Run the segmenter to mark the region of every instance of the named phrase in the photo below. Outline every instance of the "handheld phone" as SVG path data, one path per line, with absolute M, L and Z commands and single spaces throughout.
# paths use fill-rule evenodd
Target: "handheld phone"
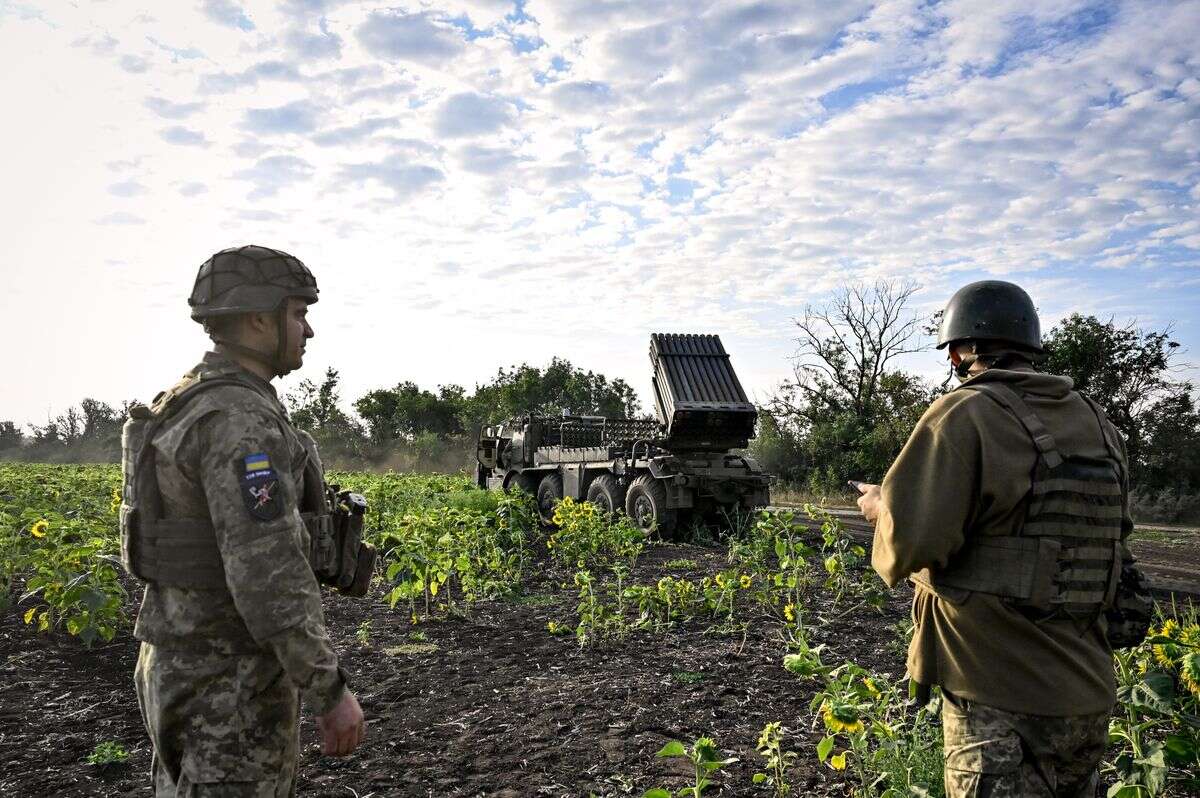
M 860 481 L 852 480 L 848 480 L 847 484 L 853 488 L 861 491 L 861 486 L 867 484 Z

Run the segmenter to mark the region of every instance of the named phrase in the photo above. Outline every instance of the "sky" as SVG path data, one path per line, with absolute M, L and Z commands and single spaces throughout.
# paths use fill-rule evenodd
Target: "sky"
M 651 332 L 719 333 L 751 397 L 763 402 L 791 372 L 795 318 L 843 284 L 914 279 L 913 313 L 930 314 L 967 281 L 990 278 L 1015 280 L 1033 295 L 1046 329 L 1073 311 L 1174 331 L 1192 359 L 1200 344 L 1200 2 L 981 1 L 701 2 L 694 0 L 455 0 L 387 5 L 329 0 L 145 2 L 0 0 L 0 221 L 0 419 L 39 424 L 83 398 L 148 400 L 194 364 L 208 343 L 185 305 L 198 266 L 218 249 L 252 243 L 285 250 L 304 260 L 321 284 L 305 369 L 282 385 L 339 368 L 344 401 L 399 382 L 475 386 L 514 362 L 544 365 L 555 355 L 632 384 L 650 407 L 647 350 Z M 912 355 L 905 367 L 931 375 L 943 373 L 938 353 Z

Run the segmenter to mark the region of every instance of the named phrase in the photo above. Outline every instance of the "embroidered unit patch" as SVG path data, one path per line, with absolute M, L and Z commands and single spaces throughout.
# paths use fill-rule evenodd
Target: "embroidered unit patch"
M 235 468 L 239 473 L 242 498 L 246 509 L 253 518 L 264 522 L 274 520 L 280 516 L 282 509 L 278 476 L 271 467 L 269 457 L 264 453 L 257 453 L 235 461 Z

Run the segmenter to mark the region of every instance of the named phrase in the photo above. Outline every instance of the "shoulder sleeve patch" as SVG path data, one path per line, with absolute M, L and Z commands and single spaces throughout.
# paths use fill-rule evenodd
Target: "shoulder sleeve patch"
M 234 459 L 233 465 L 238 478 L 243 503 L 252 518 L 265 522 L 274 520 L 281 515 L 283 506 L 280 482 L 278 476 L 271 466 L 269 457 L 264 453 L 257 453 Z

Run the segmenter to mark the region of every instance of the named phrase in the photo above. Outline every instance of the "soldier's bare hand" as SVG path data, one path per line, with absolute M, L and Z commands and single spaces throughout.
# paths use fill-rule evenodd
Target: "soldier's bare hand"
M 857 504 L 865 519 L 872 523 L 876 521 L 880 513 L 881 497 L 881 490 L 879 485 L 867 483 L 857 483 L 856 486 L 861 494 L 857 500 Z
M 331 710 L 317 718 L 317 724 L 322 736 L 322 754 L 339 757 L 349 755 L 358 747 L 365 737 L 364 715 L 353 693 L 346 689 L 342 698 Z

